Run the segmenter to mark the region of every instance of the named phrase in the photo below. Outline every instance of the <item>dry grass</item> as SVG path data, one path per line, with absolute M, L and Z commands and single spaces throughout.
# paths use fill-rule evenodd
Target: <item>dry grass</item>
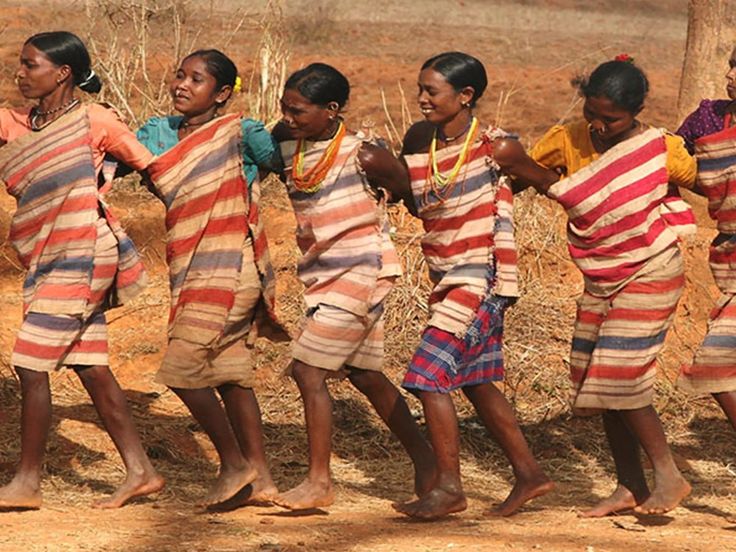
M 611 463 L 596 420 L 571 420 L 567 413 L 567 366 L 576 299 L 582 283 L 566 252 L 562 211 L 546 200 L 526 193 L 515 200 L 522 297 L 508 313 L 506 340 L 507 375 L 503 389 L 515 407 L 529 441 L 548 472 L 561 485 L 553 503 L 571 507 L 609 489 L 611 482 Z M 111 342 L 116 349 L 113 358 L 122 373 L 136 375 L 123 382 L 147 450 L 170 484 L 161 497 L 165 503 L 190 504 L 203 495 L 216 470 L 216 455 L 200 429 L 173 394 L 150 382 L 162 352 L 168 293 L 161 255 L 161 213 L 151 207 L 155 200 L 130 188 L 117 187 L 111 199 L 135 237 L 155 275 L 147 293 L 132 304 L 111 314 Z M 169 112 L 165 83 L 177 59 L 201 40 L 188 15 L 191 4 L 185 1 L 89 2 L 89 42 L 108 82 L 110 99 L 136 124 L 152 114 Z M 109 492 L 122 476 L 119 458 L 100 425 L 86 395 L 73 374 L 64 373 L 53 379 L 55 414 L 46 467 L 55 503 L 86 505 L 93 496 Z M 335 475 L 345 496 L 393 499 L 409 493 L 411 471 L 406 455 L 360 394 L 345 383 L 330 382 L 335 402 Z M 667 428 L 678 454 L 699 458 L 686 476 L 699 484 L 694 502 L 736 493 L 735 447 L 732 433 L 709 401 L 691 401 L 675 390 L 671 381 L 683 356 L 681 344 L 698 342 L 680 324 L 663 354 L 664 366 L 657 406 L 664 411 Z M 259 343 L 256 356 L 267 449 L 276 481 L 283 489 L 299 481 L 306 469 L 306 443 L 302 405 L 293 382 L 278 375 L 289 360 L 288 346 Z M 419 244 L 422 226 L 401 207 L 390 208 L 396 246 L 404 264 L 404 274 L 388 300 L 386 315 L 386 370 L 393 382 L 400 381 L 426 321 L 430 286 Z M 271 2 L 271 19 L 244 14 L 217 25 L 225 29 L 220 37 L 227 45 L 236 29 L 264 30 L 249 93 L 242 101 L 250 111 L 271 122 L 289 56 L 279 24 L 280 4 Z M 488 437 L 469 404 L 458 395 L 466 486 L 472 497 L 489 501 L 501 499 L 511 477 L 505 457 Z M 0 464 L 8 468 L 18 458 L 19 391 L 4 352 L 0 358 Z M 293 328 L 302 314 L 301 287 L 294 272 L 298 253 L 291 228 L 289 237 L 276 241 L 280 315 Z M 412 119 L 400 84 L 394 101 L 384 95 L 385 120 L 377 125 L 396 149 Z M 19 278 L 7 259 L 0 259 L 4 311 L 20 316 Z M 282 185 L 273 179 L 264 186 L 263 203 L 267 224 L 290 209 Z M 500 97 L 495 120 L 501 124 L 514 91 Z M 320 37 L 321 30 L 294 32 L 291 36 Z M 413 411 L 422 422 L 420 403 L 408 396 Z M 14 328 L 2 328 L 3 344 Z M 689 301 L 703 301 L 703 290 Z
M 260 20 L 261 38 L 257 51 L 255 65 L 257 71 L 252 72 L 248 89 L 250 112 L 251 116 L 265 122 L 269 128 L 275 124 L 280 116 L 280 110 L 279 101 L 285 81 L 290 52 L 288 48 L 288 38 L 280 0 L 269 0 L 263 15 Z

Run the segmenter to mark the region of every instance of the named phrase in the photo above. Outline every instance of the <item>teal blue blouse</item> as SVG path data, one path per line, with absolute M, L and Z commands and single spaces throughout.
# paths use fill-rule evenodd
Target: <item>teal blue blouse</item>
M 245 118 L 241 120 L 242 126 L 242 142 L 243 170 L 249 186 L 257 179 L 259 169 L 270 172 L 281 172 L 282 164 L 279 146 L 261 122 Z M 159 155 L 172 148 L 179 142 L 178 133 L 179 126 L 183 118 L 182 116 L 170 116 L 166 117 L 154 117 L 148 120 L 137 132 L 137 138 L 145 147 L 155 155 Z

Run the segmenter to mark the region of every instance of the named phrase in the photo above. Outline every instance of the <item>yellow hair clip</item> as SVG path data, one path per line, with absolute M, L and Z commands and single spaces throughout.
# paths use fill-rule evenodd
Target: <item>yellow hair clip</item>
M 233 88 L 233 93 L 238 93 L 242 91 L 242 80 L 240 76 L 236 76 L 235 81 Z

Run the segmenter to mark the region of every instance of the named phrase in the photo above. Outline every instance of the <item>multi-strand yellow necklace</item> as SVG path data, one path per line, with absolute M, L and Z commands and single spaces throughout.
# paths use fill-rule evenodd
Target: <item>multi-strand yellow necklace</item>
M 343 122 L 339 121 L 338 128 L 334 136 L 315 165 L 305 173 L 304 170 L 304 159 L 307 146 L 305 139 L 299 139 L 296 146 L 296 151 L 293 159 L 292 178 L 295 186 L 299 191 L 307 193 L 314 193 L 320 189 L 326 176 L 333 165 L 339 151 L 342 140 L 346 132 Z
M 439 171 L 436 155 L 437 139 L 438 130 L 435 130 L 429 150 L 427 178 L 429 187 L 436 193 L 441 189 L 445 188 L 454 184 L 467 159 L 471 145 L 474 141 L 476 136 L 478 125 L 478 120 L 473 117 L 463 145 L 456 162 L 452 169 L 447 173 L 444 174 Z

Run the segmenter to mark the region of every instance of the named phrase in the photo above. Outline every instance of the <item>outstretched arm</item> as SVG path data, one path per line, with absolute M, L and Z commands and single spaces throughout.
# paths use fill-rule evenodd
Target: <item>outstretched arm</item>
M 410 187 L 408 171 L 405 165 L 393 156 L 389 151 L 372 144 L 364 144 L 358 154 L 360 164 L 364 171 L 369 183 L 373 188 L 386 190 L 390 194 L 389 201 L 394 202 L 402 200 L 409 211 L 416 216 L 416 209 Z
M 493 157 L 503 172 L 513 177 L 512 187 L 515 194 L 529 187 L 534 187 L 539 193 L 546 194 L 550 186 L 559 180 L 559 174 L 553 170 L 545 168 L 537 163 L 527 155 L 519 141 L 513 138 L 499 138 L 493 142 Z

